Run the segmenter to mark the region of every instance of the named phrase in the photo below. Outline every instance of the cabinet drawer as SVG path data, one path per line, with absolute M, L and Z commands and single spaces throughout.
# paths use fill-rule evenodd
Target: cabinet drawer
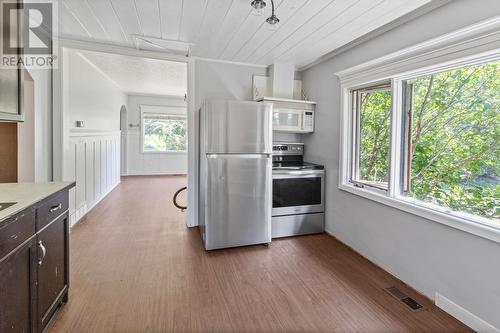
M 0 260 L 6 255 L 35 234 L 35 214 L 34 210 L 22 212 L 2 223 L 0 230 Z
M 48 198 L 42 202 L 42 204 L 37 210 L 37 230 L 40 230 L 59 216 L 63 213 L 68 209 L 68 191 L 64 191 L 60 193 Z

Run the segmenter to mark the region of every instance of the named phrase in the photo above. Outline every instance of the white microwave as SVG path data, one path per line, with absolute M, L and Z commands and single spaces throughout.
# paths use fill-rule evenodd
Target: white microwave
M 273 113 L 273 130 L 278 131 L 284 132 L 301 133 L 310 133 L 314 131 L 314 111 L 308 110 L 302 110 L 282 108 L 274 108 Z

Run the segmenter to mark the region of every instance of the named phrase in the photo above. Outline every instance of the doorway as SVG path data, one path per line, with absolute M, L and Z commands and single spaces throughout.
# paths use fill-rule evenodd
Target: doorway
M 72 197 L 74 221 L 91 209 L 120 182 L 120 177 L 175 176 L 177 182 L 184 177 L 186 186 L 194 181 L 191 162 L 194 158 L 194 131 L 194 101 L 191 91 L 194 82 L 190 79 L 193 65 L 190 59 L 166 54 L 75 42 L 66 42 L 61 44 L 62 66 L 58 74 L 60 78 L 59 89 L 61 103 L 55 111 L 56 119 L 62 120 L 62 137 L 59 147 L 55 141 L 55 148 L 61 151 L 60 163 L 61 167 L 59 179 L 76 181 L 77 185 Z M 194 225 L 194 215 L 188 211 L 185 222 L 189 226 Z M 180 196 L 182 203 L 187 204 L 185 197 L 195 195 L 188 192 Z M 173 198 L 164 198 L 171 204 Z M 86 68 L 85 74 L 78 72 Z M 93 170 L 89 173 L 89 164 Z

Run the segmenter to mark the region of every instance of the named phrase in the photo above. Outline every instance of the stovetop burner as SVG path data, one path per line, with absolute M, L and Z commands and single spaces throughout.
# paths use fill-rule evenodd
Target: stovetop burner
M 274 143 L 273 146 L 273 170 L 323 170 L 324 166 L 316 164 L 303 161 L 304 144 L 300 143 Z

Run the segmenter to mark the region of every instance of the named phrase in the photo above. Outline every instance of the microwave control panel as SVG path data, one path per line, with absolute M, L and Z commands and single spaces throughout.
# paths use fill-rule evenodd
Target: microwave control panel
M 305 113 L 304 111 L 303 128 L 304 132 L 313 132 L 314 130 L 314 112 L 310 111 L 306 111 Z

